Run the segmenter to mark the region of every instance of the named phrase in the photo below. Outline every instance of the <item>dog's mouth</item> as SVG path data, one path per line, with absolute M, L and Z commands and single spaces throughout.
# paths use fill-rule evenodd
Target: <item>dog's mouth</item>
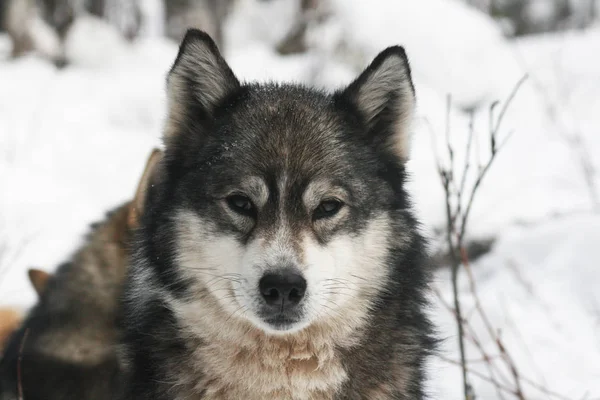
M 258 315 L 263 324 L 270 330 L 278 332 L 285 332 L 295 330 L 297 330 L 299 326 L 303 325 L 305 319 L 300 309 L 288 310 L 279 310 L 274 312 L 272 309 L 267 309 L 263 308 Z
M 273 316 L 262 319 L 267 324 L 273 329 L 279 331 L 285 331 L 293 329 L 297 325 L 301 322 L 301 319 L 293 317 L 288 316 L 284 314 Z

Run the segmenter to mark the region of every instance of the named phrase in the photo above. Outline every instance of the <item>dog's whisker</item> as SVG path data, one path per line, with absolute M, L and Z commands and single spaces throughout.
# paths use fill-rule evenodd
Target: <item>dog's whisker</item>
M 351 276 L 363 281 L 368 281 L 368 279 L 357 275 L 355 274 L 351 274 Z

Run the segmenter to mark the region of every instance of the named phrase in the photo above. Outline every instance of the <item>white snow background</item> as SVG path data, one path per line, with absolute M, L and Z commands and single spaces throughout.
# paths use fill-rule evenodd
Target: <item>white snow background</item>
M 450 133 L 460 166 L 470 121 L 465 109 L 475 109 L 474 127 L 481 159 L 485 159 L 489 104 L 495 100 L 505 100 L 523 74 L 530 75 L 512 103 L 500 129 L 500 138 L 514 132 L 492 167 L 475 202 L 468 231 L 470 238 L 497 238 L 492 251 L 472 264 L 482 306 L 524 376 L 556 393 L 544 393 L 524 383 L 527 399 L 600 399 L 600 219 L 590 186 L 600 186 L 600 176 L 596 173 L 588 184 L 580 159 L 587 158 L 596 170 L 600 167 L 600 27 L 575 32 L 506 40 L 493 20 L 455 0 L 331 0 L 328 21 L 308 29 L 309 52 L 300 55 L 280 56 L 273 49 L 292 23 L 297 0 L 267 2 L 240 0 L 225 25 L 225 56 L 241 79 L 297 81 L 333 89 L 349 82 L 381 50 L 392 44 L 405 45 L 414 72 L 419 106 L 413 137 L 410 187 L 420 217 L 430 235 L 445 224 L 444 196 L 437 173 L 433 145 L 442 155 L 447 124 L 447 95 L 451 94 Z M 78 246 L 90 222 L 101 219 L 105 211 L 130 198 L 151 148 L 159 144 L 165 112 L 165 75 L 176 54 L 176 44 L 156 36 L 157 27 L 146 27 L 147 36 L 132 43 L 124 42 L 113 30 L 95 19 L 79 19 L 69 37 L 68 50 L 74 63 L 62 71 L 33 56 L 9 61 L 10 44 L 6 36 L 0 38 L 0 305 L 27 308 L 36 299 L 24 272 L 33 265 L 51 271 Z M 455 329 L 452 316 L 436 298 L 432 316 L 444 341 L 440 354 L 428 367 L 430 396 L 436 399 L 461 399 L 460 369 L 441 358 L 458 360 Z M 478 399 L 500 399 L 494 387 L 472 375 L 471 380 Z M 451 301 L 450 273 L 443 269 L 435 275 L 435 286 L 447 302 Z M 484 347 L 493 355 L 499 352 L 478 319 L 471 321 Z M 460 281 L 466 310 L 473 308 L 467 279 Z M 484 363 L 473 362 L 471 367 L 485 375 L 490 375 Z M 480 353 L 469 343 L 468 356 L 475 359 Z M 510 387 L 510 371 L 502 371 Z

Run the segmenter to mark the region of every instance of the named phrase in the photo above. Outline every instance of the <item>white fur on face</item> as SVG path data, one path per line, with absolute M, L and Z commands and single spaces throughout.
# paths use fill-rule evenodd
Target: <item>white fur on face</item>
M 373 220 L 357 235 L 340 234 L 324 245 L 319 244 L 310 234 L 304 234 L 300 250 L 303 254 L 297 254 L 298 248 L 292 245 L 290 230 L 284 223 L 272 239 L 257 238 L 243 246 L 234 236 L 219 234 L 209 222 L 202 219 L 192 211 L 180 211 L 178 218 L 178 261 L 185 277 L 197 282 L 197 293 L 208 292 L 230 316 L 245 318 L 261 329 L 269 333 L 286 334 L 296 332 L 321 319 L 346 319 L 353 324 L 365 315 L 372 296 L 380 290 L 387 273 L 384 259 L 388 249 L 388 240 L 391 229 L 386 215 L 382 214 Z M 274 266 L 294 264 L 307 280 L 307 292 L 303 301 L 304 319 L 284 331 L 277 331 L 264 322 L 258 315 L 262 300 L 258 289 L 259 281 L 267 270 L 272 271 Z M 200 293 L 198 300 L 203 299 Z
M 385 257 L 389 249 L 389 239 L 391 228 L 386 214 L 382 214 L 371 220 L 361 233 L 354 235 L 342 234 L 335 237 L 325 245 L 321 245 L 309 235 L 305 236 L 303 244 L 305 265 L 304 272 L 308 285 L 307 295 L 309 300 L 307 304 L 307 318 L 312 320 L 330 317 L 361 318 L 374 295 L 380 291 L 388 273 L 385 263 Z
M 187 301 L 201 301 L 207 291 L 228 315 L 248 319 L 255 325 L 266 331 L 276 332 L 257 316 L 262 301 L 259 289 L 259 282 L 268 267 L 284 257 L 286 247 L 281 240 L 275 240 L 268 242 L 262 238 L 258 238 L 243 246 L 233 235 L 220 233 L 209 221 L 203 219 L 191 211 L 180 211 L 177 217 L 178 235 L 178 262 L 185 277 L 195 282 L 193 289 L 198 295 L 197 299 L 193 297 Z M 279 239 L 283 238 L 287 235 L 276 235 Z
M 200 301 L 207 292 L 214 297 L 229 314 L 242 314 L 247 311 L 239 304 L 234 295 L 238 287 L 245 284 L 239 272 L 244 254 L 244 250 L 240 243 L 231 235 L 219 234 L 211 222 L 200 217 L 195 212 L 182 210 L 177 214 L 177 261 L 183 276 L 194 282 L 193 290 L 197 293 L 198 299 L 192 297 L 189 301 Z

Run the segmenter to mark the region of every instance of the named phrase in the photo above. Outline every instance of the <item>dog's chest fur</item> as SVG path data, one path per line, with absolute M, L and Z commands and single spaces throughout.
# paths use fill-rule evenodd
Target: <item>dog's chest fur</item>
M 180 398 L 231 400 L 243 399 L 248 400 L 278 399 L 303 400 L 334 400 L 347 378 L 347 372 L 343 366 L 341 355 L 336 346 L 351 347 L 356 341 L 357 335 L 348 336 L 349 330 L 317 326 L 311 327 L 293 336 L 281 337 L 267 335 L 247 323 L 246 322 L 230 323 L 225 330 L 218 324 L 205 324 L 200 333 L 197 326 L 188 325 L 185 330 L 197 339 L 188 340 L 189 357 L 176 374 L 181 389 Z
M 346 373 L 332 349 L 310 349 L 309 343 L 278 343 L 268 341 L 257 345 L 256 349 L 248 348 L 237 348 L 230 344 L 223 343 L 211 345 L 199 350 L 200 356 L 205 361 L 204 378 L 201 384 L 205 389 L 205 394 L 201 399 L 262 399 L 269 398 L 302 400 L 333 399 L 346 377 Z

